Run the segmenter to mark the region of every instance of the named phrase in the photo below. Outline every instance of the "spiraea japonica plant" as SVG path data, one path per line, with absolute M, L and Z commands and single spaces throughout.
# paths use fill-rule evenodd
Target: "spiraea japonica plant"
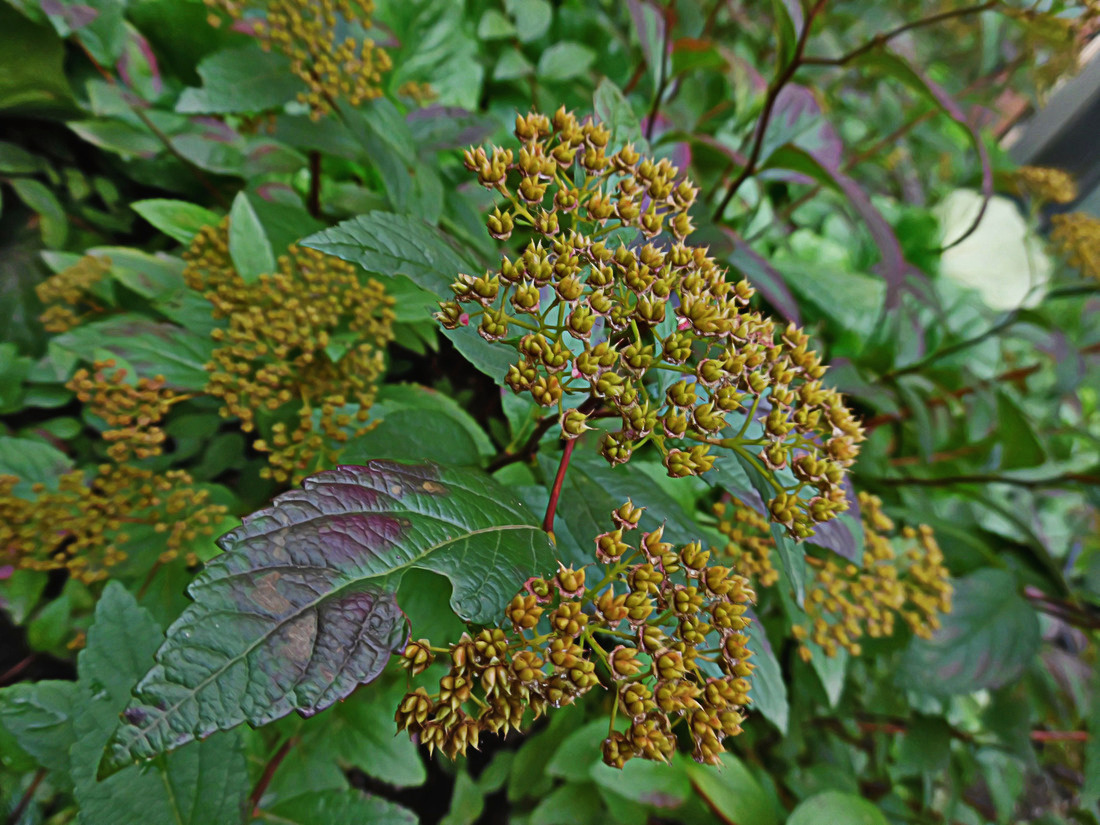
M 1096 695 L 1098 414 L 1095 323 L 1100 226 L 1074 176 L 1056 167 L 1012 164 L 1001 140 L 1026 97 L 1043 98 L 1075 65 L 1098 20 L 1094 2 L 800 2 L 445 0 L 0 2 L 0 23 L 24 48 L 0 55 L 0 292 L 0 568 L 0 670 L 0 814 L 10 823 L 402 823 L 846 823 L 1088 821 L 1100 793 Z

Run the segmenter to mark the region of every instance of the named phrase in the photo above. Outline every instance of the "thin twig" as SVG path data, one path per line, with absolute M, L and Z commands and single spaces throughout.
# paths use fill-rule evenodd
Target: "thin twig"
M 805 17 L 803 29 L 799 36 L 792 59 L 769 86 L 762 111 L 758 121 L 753 144 L 748 157 L 748 161 L 739 174 L 730 184 L 723 198 L 714 213 L 713 220 L 718 222 L 740 187 L 756 170 L 771 117 L 780 92 L 793 77 L 802 62 L 803 53 L 815 18 L 824 8 L 826 0 L 818 0 Z
M 17 825 L 28 807 L 38 787 L 46 775 L 47 771 L 40 768 L 35 774 L 30 784 L 24 793 L 16 807 L 12 810 L 7 819 L 7 825 Z
M 281 763 L 298 740 L 294 737 L 287 739 L 268 761 L 260 778 L 250 795 L 249 800 L 252 807 L 252 818 L 259 816 L 259 804 L 265 792 Z
M 322 172 L 321 165 L 322 157 L 320 151 L 314 150 L 309 153 L 309 190 L 307 202 L 308 213 L 315 218 L 319 218 L 321 214 L 321 186 Z
M 513 463 L 527 460 L 536 452 L 542 437 L 559 418 L 554 415 L 550 415 L 541 419 L 523 446 L 516 452 L 504 451 L 491 460 L 486 468 L 487 472 L 492 473 Z
M 16 677 L 32 664 L 36 657 L 36 654 L 32 652 L 0 675 L 0 686 L 4 686 L 14 681 Z
M 651 140 L 655 123 L 659 113 L 661 102 L 667 86 L 668 76 L 668 59 L 667 55 L 673 18 L 672 8 L 671 6 L 663 12 L 663 33 L 661 45 L 661 51 L 657 68 L 658 74 L 658 79 L 653 100 L 646 124 L 645 137 L 647 141 Z
M 988 1 L 977 5 L 943 12 L 898 26 L 894 29 L 876 35 L 868 42 L 837 58 L 810 56 L 803 59 L 802 63 L 806 65 L 844 65 L 872 50 L 883 45 L 904 33 L 917 28 L 936 24 L 945 20 L 991 10 L 1000 4 L 1000 0 L 986 0 Z

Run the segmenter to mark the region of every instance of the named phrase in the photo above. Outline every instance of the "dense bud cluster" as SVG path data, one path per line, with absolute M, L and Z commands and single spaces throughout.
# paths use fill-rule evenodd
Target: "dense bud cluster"
M 152 526 L 155 532 L 164 534 L 165 546 L 157 561 L 168 564 L 184 553 L 189 566 L 198 562 L 196 556 L 184 549 L 194 544 L 200 535 L 211 535 L 227 511 L 224 507 L 210 502 L 208 491 L 196 488 L 190 475 L 180 469 L 159 473 L 127 464 L 101 464 L 89 479 L 81 469 L 61 475 L 55 490 L 36 483 L 28 496 L 17 494 L 18 477 L 0 475 L 0 557 L 19 568 L 42 571 L 66 568 L 74 578 L 89 584 L 108 578 L 109 570 L 145 548 L 148 542 L 132 539 L 131 532 L 138 525 Z
M 814 577 L 805 598 L 806 621 L 791 628 L 794 636 L 801 644 L 800 655 L 807 660 L 811 653 L 805 642 L 810 640 L 832 657 L 842 648 L 854 655 L 861 653 L 860 637 L 880 638 L 892 635 L 899 616 L 916 635 L 928 638 L 939 625 L 939 614 L 950 611 L 952 588 L 943 555 L 929 527 L 903 528 L 899 536 L 888 537 L 895 525 L 885 514 L 877 497 L 859 493 L 865 545 L 860 566 L 833 556 L 827 559 L 806 556 Z M 732 539 L 723 552 L 734 559 L 735 569 L 746 575 L 756 575 L 758 583 L 764 587 L 779 580 L 766 555 L 775 546 L 764 519 L 738 499 L 716 507 L 721 530 Z M 897 545 L 906 546 L 899 554 Z
M 1078 212 L 1053 216 L 1051 220 L 1053 228 L 1050 236 L 1055 245 L 1067 258 L 1070 264 L 1080 269 L 1082 274 L 1100 281 L 1100 219 L 1084 213 Z
M 310 107 L 311 116 L 315 121 L 332 110 L 336 98 L 345 98 L 353 107 L 382 95 L 382 77 L 392 66 L 388 53 L 364 35 L 370 27 L 374 6 L 373 0 L 274 0 L 255 4 L 242 0 L 204 0 L 212 11 L 208 21 L 215 26 L 220 25 L 221 19 L 213 10 L 220 11 L 241 24 L 257 37 L 265 50 L 275 49 L 290 57 L 292 70 L 309 88 L 299 95 L 299 100 Z M 336 32 L 347 29 L 358 30 L 359 37 L 349 35 L 340 40 Z
M 109 428 L 102 433 L 104 440 L 111 443 L 107 453 L 118 463 L 132 456 L 138 459 L 160 454 L 166 434 L 158 424 L 168 413 L 173 405 L 191 396 L 178 394 L 167 387 L 164 377 L 159 375 L 151 379 L 139 377 L 134 384 L 127 381 L 127 370 L 116 367 L 114 360 L 95 361 L 91 371 L 81 368 L 73 376 L 67 385 L 92 414 L 104 420 Z
M 508 625 L 467 634 L 446 649 L 433 648 L 425 639 L 408 644 L 402 660 L 414 676 L 428 668 L 438 653 L 450 663 L 434 694 L 419 686 L 403 698 L 395 715 L 399 727 L 452 757 L 478 745 L 482 733 L 504 733 L 521 727 L 528 707 L 536 718 L 549 708 L 567 705 L 597 686 L 614 694 L 609 734 L 602 747 L 604 762 L 620 768 L 631 757 L 667 761 L 677 747 L 673 728 L 681 724 L 693 745 L 693 758 L 702 763 L 717 764 L 724 738 L 740 733 L 753 665 L 749 663 L 746 606 L 756 597 L 745 579 L 725 567 L 709 564 L 710 553 L 694 542 L 678 548 L 662 539 L 663 527 L 630 540 L 642 511 L 628 502 L 613 513 L 613 529 L 595 538 L 597 563 L 578 570 L 561 568 L 553 579 L 533 579 L 507 608 Z M 623 731 L 614 724 L 622 716 L 629 722 Z
M 214 352 L 207 392 L 223 401 L 222 415 L 238 417 L 246 433 L 257 429 L 257 413 L 274 418 L 269 437 L 254 442 L 257 449 L 271 453 L 267 475 L 281 482 L 300 479 L 319 461 L 335 462 L 334 445 L 366 431 L 365 423 L 375 395 L 375 384 L 384 369 L 383 348 L 392 337 L 393 303 L 379 282 L 360 277 L 353 265 L 310 249 L 293 247 L 279 259 L 276 273 L 260 275 L 254 283 L 245 283 L 229 258 L 226 223 L 218 227 L 203 228 L 186 254 L 185 281 L 211 301 L 215 318 L 228 320 L 227 326 L 213 331 L 219 346 Z
M 1021 166 L 1013 175 L 1013 180 L 1019 192 L 1044 202 L 1063 204 L 1071 203 L 1077 198 L 1078 190 L 1073 177 L 1063 170 L 1047 167 Z
M 103 256 L 85 255 L 73 265 L 50 277 L 36 286 L 37 297 L 47 307 L 39 318 L 48 332 L 63 332 L 81 323 L 85 315 L 98 309 L 90 294 L 92 289 L 110 271 L 111 261 Z
M 493 210 L 487 221 L 490 234 L 503 242 L 520 228 L 532 236 L 515 259 L 504 256 L 499 269 L 477 277 L 463 274 L 451 285 L 456 299 L 443 303 L 437 317 L 447 329 L 473 323 L 484 338 L 514 346 L 518 357 L 505 379 L 512 390 L 560 413 L 562 438 L 580 437 L 596 410 L 621 419 L 621 428 L 603 435 L 602 454 L 613 465 L 622 463 L 647 442 L 655 445 L 671 477 L 700 475 L 711 469 L 720 450 L 735 452 L 774 480 L 774 471 L 791 468 L 795 481 L 785 488 L 776 481 L 771 515 L 799 539 L 847 507 L 840 480 L 857 455 L 863 432 L 837 392 L 822 385 L 825 369 L 804 332 L 792 323 L 784 328 L 747 307 L 754 291 L 746 281 L 731 282 L 704 249 L 685 243 L 693 228 L 689 212 L 698 190 L 667 161 L 642 157 L 630 144 L 611 152 L 608 128 L 560 110 L 551 118 L 538 114 L 516 117 L 518 149 L 469 149 L 464 161 L 482 185 L 506 196 L 509 206 Z M 764 432 L 747 434 L 757 421 Z
M 55 489 L 38 483 L 20 494 L 17 476 L 0 476 L 0 549 L 18 567 L 33 570 L 66 569 L 76 578 L 88 584 L 107 578 L 109 569 L 126 560 L 130 554 L 131 534 L 136 525 L 150 526 L 164 537 L 164 548 L 157 558 L 160 563 L 172 562 L 202 535 L 211 535 L 227 511 L 225 507 L 210 502 L 208 491 L 196 487 L 190 474 L 181 469 L 158 472 L 126 462 L 161 454 L 165 434 L 158 424 L 167 415 L 172 405 L 189 397 L 166 388 L 163 376 L 127 383 L 125 369 L 115 369 L 115 361 L 95 361 L 92 370 L 79 369 L 67 385 L 94 416 L 103 420 L 107 427 L 102 434 L 114 463 L 102 463 L 89 478 L 82 469 L 60 475 Z M 148 540 L 133 539 L 133 549 L 140 553 Z M 188 565 L 198 563 L 193 551 L 185 554 Z

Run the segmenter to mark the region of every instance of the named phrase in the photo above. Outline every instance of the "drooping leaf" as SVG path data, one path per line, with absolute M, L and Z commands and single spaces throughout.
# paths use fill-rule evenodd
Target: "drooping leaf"
M 33 496 L 32 485 L 41 483 L 48 489 L 56 489 L 58 477 L 72 469 L 73 463 L 66 455 L 47 443 L 33 439 L 18 438 L 7 436 L 0 436 L 0 474 L 12 475 L 21 479 L 13 491 L 16 495 L 29 498 Z
M 129 825 L 162 822 L 184 825 L 236 825 L 241 821 L 248 788 L 248 776 L 241 740 L 237 733 L 220 734 L 216 739 L 193 744 L 158 760 L 148 771 L 133 768 L 98 782 L 95 767 L 129 697 L 132 684 L 150 666 L 161 635 L 160 628 L 122 585 L 110 581 L 96 608 L 95 619 L 78 662 L 80 695 L 74 720 L 75 742 L 71 751 L 72 773 L 82 824 L 91 825 L 107 822 Z
M 229 215 L 229 233 L 228 243 L 230 255 L 237 272 L 246 283 L 254 283 L 261 274 L 274 272 L 276 263 L 274 251 L 261 222 L 248 196 L 241 191 L 234 200 Z
M 790 713 L 787 688 L 781 668 L 766 634 L 765 629 L 757 617 L 749 611 L 751 622 L 747 630 L 750 640 L 749 647 L 753 654 L 752 662 L 755 666 L 750 694 L 751 703 L 750 710 L 758 711 L 778 728 L 783 735 L 787 734 Z
M 778 818 L 773 799 L 739 759 L 730 753 L 722 754 L 720 768 L 691 763 L 686 767 L 693 786 L 714 813 L 724 822 L 742 825 L 776 825 Z
M 213 350 L 213 341 L 192 331 L 172 324 L 155 322 L 137 314 L 123 314 L 76 327 L 55 337 L 52 344 L 87 359 L 99 348 L 130 364 L 141 377 L 164 376 L 168 385 L 176 389 L 196 391 L 206 387 L 208 377 L 205 367 Z
M 581 43 L 566 40 L 555 43 L 542 52 L 537 68 L 537 75 L 541 80 L 561 81 L 576 77 L 586 73 L 596 59 L 596 52 Z
M 787 820 L 787 825 L 816 825 L 827 822 L 831 825 L 887 825 L 888 821 L 881 811 L 871 803 L 857 795 L 833 791 L 826 791 L 806 799 L 798 805 Z
M 355 790 L 328 790 L 317 793 L 303 794 L 275 804 L 267 811 L 275 821 L 287 825 L 375 825 L 416 825 L 417 817 L 410 811 L 385 799 L 369 796 Z
M 423 288 L 440 297 L 450 296 L 449 286 L 459 272 L 471 270 L 473 264 L 452 247 L 445 234 L 417 218 L 385 212 L 376 211 L 361 215 L 305 238 L 300 244 L 358 264 L 369 272 L 385 276 L 404 275 Z
M 1006 571 L 992 568 L 980 570 L 954 582 L 953 607 L 931 639 L 914 639 L 904 657 L 898 680 L 907 687 L 938 695 L 950 695 L 1006 685 L 1018 677 L 1036 653 L 1040 639 L 1039 623 L 1034 608 L 1018 593 L 1015 577 Z
M 73 729 L 74 703 L 77 696 L 77 686 L 75 682 L 49 680 L 33 683 L 19 683 L 0 690 L 0 726 L 8 731 L 23 749 L 35 759 L 39 765 L 55 773 L 63 782 L 69 773 L 69 752 L 75 737 Z
M 245 47 L 222 50 L 203 59 L 197 66 L 197 71 L 202 79 L 202 88 L 188 88 L 183 91 L 176 106 L 176 111 L 189 114 L 224 114 L 260 112 L 281 107 L 296 98 L 303 85 L 290 69 L 290 59 L 276 50 L 265 51 L 255 44 Z
M 296 711 L 306 716 L 319 712 L 377 675 L 408 636 L 407 623 L 395 596 L 404 572 L 417 567 L 446 577 L 452 584 L 451 606 L 462 619 L 483 623 L 495 621 L 526 578 L 549 571 L 554 563 L 550 540 L 518 500 L 483 473 L 428 464 L 410 466 L 378 460 L 362 467 L 347 466 L 306 479 L 302 490 L 286 493 L 218 541 L 223 550 L 192 583 L 189 592 L 195 601 L 170 628 L 155 665 L 140 684 L 102 763 L 106 775 L 129 762 L 154 755 L 245 721 L 257 725 Z
M 132 203 L 131 207 L 156 228 L 183 244 L 189 244 L 200 229 L 208 225 L 216 225 L 219 219 L 217 215 L 204 207 L 189 202 L 166 199 L 150 199 Z

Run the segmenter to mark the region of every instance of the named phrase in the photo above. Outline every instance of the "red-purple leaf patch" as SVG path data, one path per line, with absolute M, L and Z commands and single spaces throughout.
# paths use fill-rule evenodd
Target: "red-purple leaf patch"
M 445 576 L 452 584 L 451 606 L 462 619 L 483 624 L 498 619 L 510 599 L 529 577 L 550 572 L 555 562 L 551 543 L 529 511 L 508 491 L 479 470 L 373 461 L 364 466 L 345 466 L 307 478 L 302 489 L 283 494 L 218 541 L 226 552 L 209 563 L 188 588 L 193 603 L 169 629 L 154 666 L 142 681 L 103 757 L 101 776 L 244 721 L 257 726 L 295 711 L 307 717 L 346 697 L 357 685 L 373 680 L 409 637 L 408 624 L 395 596 L 404 572 L 417 567 Z

